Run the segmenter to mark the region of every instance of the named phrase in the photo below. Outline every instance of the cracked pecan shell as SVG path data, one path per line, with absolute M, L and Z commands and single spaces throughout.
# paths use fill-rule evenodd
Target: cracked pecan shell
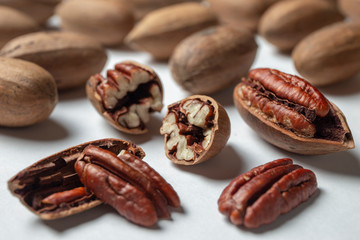
M 117 152 L 124 150 L 131 152 L 141 158 L 145 156 L 143 150 L 131 143 L 121 140 L 108 138 L 85 143 L 69 148 L 38 161 L 20 172 L 8 181 L 8 187 L 12 194 L 20 199 L 25 206 L 41 218 L 46 220 L 50 220 L 64 217 L 87 210 L 102 203 L 94 194 L 86 190 L 80 180 L 74 168 L 74 165 L 77 159 L 81 154 L 85 147 L 90 145 L 99 147 L 111 152 Z
M 347 150 L 354 147 L 354 141 L 344 115 L 335 105 L 325 98 L 321 92 L 302 78 L 272 69 L 263 68 L 261 69 L 254 69 L 249 72 L 248 78 L 243 78 L 241 82 L 234 88 L 234 103 L 245 122 L 257 132 L 263 139 L 276 146 L 291 152 L 309 155 L 323 154 Z
M 231 222 L 236 225 L 243 225 L 248 228 L 256 228 L 261 225 L 271 223 L 280 215 L 288 212 L 309 198 L 317 190 L 317 183 L 315 174 L 311 171 L 294 164 L 291 159 L 286 158 L 273 161 L 257 167 L 235 178 L 223 191 L 218 201 L 219 212 L 229 217 Z
M 110 151 L 94 146 L 89 146 L 84 149 L 82 154 L 75 163 L 75 168 L 79 176 L 81 181 L 87 189 L 105 202 L 113 207 L 123 216 L 127 219 L 137 224 L 144 226 L 153 226 L 158 220 L 158 218 L 169 218 L 170 214 L 168 206 L 179 207 L 180 203 L 179 197 L 172 187 L 153 169 L 145 162 L 138 157 L 127 151 L 122 151 L 117 155 Z
M 92 76 L 88 81 L 86 86 L 86 90 L 88 98 L 99 113 L 114 127 L 120 131 L 131 134 L 143 134 L 147 132 L 146 124 L 151 120 L 151 113 L 156 112 L 160 112 L 163 106 L 162 102 L 163 98 L 163 90 L 161 82 L 157 74 L 150 67 L 131 61 L 125 61 L 115 65 L 115 69 L 107 71 L 106 78 L 98 74 Z

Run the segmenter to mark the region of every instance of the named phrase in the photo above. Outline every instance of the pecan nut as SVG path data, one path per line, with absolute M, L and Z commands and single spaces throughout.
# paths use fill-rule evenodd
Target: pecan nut
M 118 152 L 124 150 L 131 152 L 141 158 L 145 156 L 142 149 L 128 142 L 117 139 L 102 139 L 95 141 L 89 142 L 72 147 L 52 155 L 41 160 L 24 169 L 8 181 L 8 187 L 12 194 L 19 198 L 22 203 L 33 212 L 43 219 L 49 220 L 64 217 L 87 210 L 102 203 L 93 193 L 86 191 L 77 174 L 74 168 L 74 164 L 81 153 L 86 146 L 91 145 L 97 146 L 110 151 Z
M 105 78 L 99 74 L 93 75 L 88 81 L 86 88 L 87 95 L 89 99 L 98 112 L 113 126 L 120 131 L 132 134 L 142 134 L 148 131 L 146 125 L 151 119 L 150 114 L 156 111 L 160 112 L 163 106 L 162 102 L 163 96 L 163 92 L 162 85 L 158 76 L 152 69 L 144 65 L 130 61 L 125 61 L 115 65 L 115 70 L 107 70 L 107 77 Z
M 136 156 L 127 151 L 122 151 L 117 155 L 110 151 L 94 146 L 89 146 L 84 149 L 82 154 L 75 163 L 75 168 L 80 178 L 81 182 L 85 185 L 87 189 L 105 202 L 113 207 L 123 216 L 127 219 L 137 224 L 144 226 L 151 226 L 155 224 L 159 218 L 169 218 L 170 214 L 168 206 L 179 207 L 180 203 L 179 197 L 172 187 L 153 169 L 146 163 Z
M 299 77 L 281 72 L 277 70 L 264 68 L 265 69 L 254 69 L 250 71 L 247 79 L 243 78 L 241 83 L 237 85 L 234 91 L 234 102 L 240 114 L 248 125 L 254 129 L 262 138 L 274 145 L 285 150 L 301 154 L 323 154 L 345 150 L 354 148 L 354 143 L 351 132 L 347 124 L 345 116 L 335 105 L 325 98 L 321 92 L 305 80 Z
M 204 95 L 194 95 L 168 106 L 168 111 L 163 121 L 160 132 L 164 136 L 165 142 L 165 148 L 166 156 L 172 161 L 177 164 L 188 165 L 193 165 L 205 161 L 219 153 L 225 145 L 230 135 L 230 120 L 224 108 L 212 98 Z
M 317 190 L 317 183 L 315 174 L 311 171 L 293 163 L 291 159 L 285 158 L 273 161 L 257 167 L 235 178 L 223 191 L 218 201 L 219 211 L 230 218 L 231 222 L 236 225 L 243 225 L 248 228 L 256 228 L 261 225 L 271 223 L 280 215 L 288 212 L 309 198 Z

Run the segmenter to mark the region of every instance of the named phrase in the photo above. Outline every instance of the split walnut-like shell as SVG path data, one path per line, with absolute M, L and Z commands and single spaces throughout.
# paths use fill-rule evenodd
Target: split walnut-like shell
M 88 142 L 66 149 L 60 152 L 47 157 L 31 165 L 20 172 L 8 181 L 8 185 L 9 189 L 14 196 L 18 197 L 23 204 L 42 219 L 50 220 L 69 216 L 86 210 L 94 207 L 102 203 L 94 194 L 85 190 L 74 168 L 74 164 L 85 148 L 90 145 L 98 147 L 114 153 L 118 153 L 125 150 L 142 159 L 145 155 L 142 149 L 131 143 L 118 139 L 113 139 L 109 138 Z
M 142 134 L 147 132 L 146 124 L 151 120 L 151 113 L 157 111 L 161 111 L 162 107 L 163 91 L 161 82 L 157 74 L 150 67 L 131 61 L 125 61 L 115 65 L 115 70 L 107 70 L 107 77 L 105 78 L 99 74 L 92 76 L 88 81 L 86 88 L 87 96 L 97 111 L 114 127 L 120 131 L 131 134 Z
M 329 101 L 313 86 L 301 78 L 272 69 L 254 69 L 250 71 L 247 79 L 242 79 L 242 82 L 237 85 L 234 91 L 234 102 L 240 114 L 246 123 L 256 131 L 260 136 L 273 145 L 291 152 L 308 155 L 325 154 L 334 152 L 343 151 L 354 148 L 354 141 L 344 115 L 334 104 Z
M 189 165 L 193 165 L 207 160 L 219 153 L 225 145 L 230 135 L 230 120 L 224 108 L 212 98 L 204 95 L 193 95 L 168 106 L 168 112 L 164 118 L 160 133 L 164 135 L 165 143 L 165 152 L 167 157 L 176 164 Z

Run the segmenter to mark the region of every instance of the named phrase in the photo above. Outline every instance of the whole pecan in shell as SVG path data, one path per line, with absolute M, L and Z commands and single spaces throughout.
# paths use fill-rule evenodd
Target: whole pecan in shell
M 153 169 L 146 163 L 136 156 L 127 151 L 121 152 L 117 155 L 112 152 L 100 148 L 95 146 L 89 146 L 84 149 L 82 154 L 75 163 L 75 168 L 79 176 L 81 181 L 90 192 L 92 192 L 106 203 L 112 206 L 123 216 L 127 219 L 137 224 L 144 226 L 151 226 L 155 224 L 159 218 L 169 218 L 170 214 L 168 206 L 179 207 L 180 201 L 177 194 L 171 186 Z
M 280 215 L 288 212 L 309 198 L 317 190 L 317 183 L 315 175 L 312 171 L 305 169 L 298 165 L 293 164 L 291 159 L 286 158 L 273 161 L 257 167 L 235 178 L 223 191 L 218 201 L 219 211 L 230 218 L 231 222 L 236 225 L 243 225 L 248 228 L 256 228 L 263 224 L 267 224 L 272 222 Z
M 234 91 L 234 102 L 240 114 L 248 125 L 254 129 L 259 135 L 267 141 L 276 146 L 291 152 L 302 154 L 323 154 L 341 151 L 354 148 L 354 143 L 351 132 L 348 126 L 344 115 L 335 105 L 325 98 L 319 90 L 303 79 L 299 77 L 281 72 L 277 70 L 264 68 L 265 69 L 254 69 L 249 72 L 248 78 L 244 78 L 236 87 Z

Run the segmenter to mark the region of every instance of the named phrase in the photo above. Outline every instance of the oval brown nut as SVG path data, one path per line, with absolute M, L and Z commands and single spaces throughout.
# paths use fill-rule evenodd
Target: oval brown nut
M 20 127 L 32 125 L 43 121 L 49 117 L 58 102 L 58 94 L 54 78 L 47 71 L 35 64 L 23 60 L 0 57 L 0 112 L 0 125 L 10 127 Z
M 219 211 L 223 214 L 229 217 L 231 222 L 236 225 L 243 225 L 248 228 L 256 228 L 264 224 L 268 224 L 274 221 L 280 215 L 288 212 L 311 197 L 317 189 L 317 183 L 315 174 L 311 170 L 305 169 L 298 165 L 293 164 L 291 159 L 286 158 L 276 160 L 254 168 L 247 172 L 235 178 L 223 191 L 218 201 Z
M 292 54 L 292 58 L 297 71 L 312 84 L 318 86 L 328 85 L 348 79 L 357 74 L 360 70 L 360 22 L 356 23 L 345 22 L 341 23 L 336 23 L 316 31 L 305 38 L 295 47 Z
M 28 33 L 37 31 L 41 28 L 36 21 L 32 18 L 17 10 L 9 7 L 4 6 L 0 6 L 0 48 L 7 43 L 7 42 L 15 37 Z
M 148 52 L 156 59 L 163 60 L 169 58 L 177 44 L 186 37 L 195 32 L 210 26 L 217 24 L 217 17 L 206 7 L 199 3 L 181 3 L 159 9 L 152 12 L 142 19 L 128 35 L 125 40 L 128 45 L 136 49 Z
M 66 31 L 78 32 L 86 35 L 100 42 L 104 45 L 109 46 L 120 45 L 127 33 L 131 30 L 134 25 L 135 21 L 132 11 L 127 5 L 117 0 L 94 0 L 90 1 L 86 0 L 71 0 L 62 2 L 55 10 L 61 21 L 61 28 Z
M 118 153 L 123 150 L 128 151 L 142 159 L 145 155 L 142 149 L 131 143 L 118 139 L 113 139 L 109 138 L 88 142 L 69 148 L 40 160 L 21 171 L 7 182 L 9 189 L 14 196 L 18 197 L 25 206 L 34 213 L 43 219 L 50 220 L 64 217 L 87 210 L 102 203 L 94 194 L 85 190 L 74 168 L 74 164 L 85 148 L 90 145 L 99 147 L 111 152 Z
M 48 19 L 49 18 L 53 15 L 55 6 L 62 1 L 60 0 L 0 0 L 0 5 L 3 5 L 11 7 L 16 9 L 35 19 L 39 24 L 45 24 Z
M 133 9 L 135 16 L 136 19 L 140 19 L 144 17 L 147 14 L 154 10 L 171 5 L 172 5 L 185 2 L 200 2 L 200 0 L 132 0 L 131 2 L 127 0 L 121 0 L 131 5 Z
M 180 202 L 179 197 L 171 185 L 166 182 L 159 174 L 140 158 L 130 152 L 125 150 L 115 153 L 97 146 L 90 145 L 86 147 L 81 155 L 75 163 L 75 168 L 79 176 L 81 181 L 90 192 L 92 192 L 106 203 L 112 206 L 123 216 L 127 219 L 137 224 L 144 226 L 153 226 L 158 220 L 158 218 L 170 218 L 170 212 L 167 206 L 180 207 Z
M 179 85 L 188 91 L 195 94 L 210 94 L 225 88 L 239 79 L 239 77 L 245 76 L 253 63 L 257 50 L 257 45 L 254 35 L 248 31 L 236 29 L 230 26 L 218 26 L 208 28 L 193 34 L 179 43 L 169 61 L 169 66 L 173 77 Z
M 83 85 L 91 75 L 101 71 L 106 62 L 107 58 L 106 52 L 98 42 L 86 36 L 80 34 L 67 32 L 39 32 L 37 33 L 31 33 L 15 38 L 7 43 L 0 51 L 0 56 L 7 57 L 17 58 L 29 61 L 39 65 L 51 73 L 55 79 L 59 90 L 77 87 Z
M 318 1 L 308 0 L 304 0 L 300 1 L 282 1 L 273 5 L 265 11 L 260 20 L 259 27 L 259 34 L 279 49 L 285 51 L 292 50 L 299 41 L 314 31 L 332 23 L 343 20 L 343 17 L 338 10 L 333 4 L 322 0 Z
M 343 13 L 352 20 L 356 21 L 360 21 L 360 1 L 358 0 L 338 0 L 338 4 L 339 8 L 342 12 Z
M 152 68 L 132 61 L 125 61 L 115 65 L 115 70 L 108 70 L 106 79 L 99 74 L 93 75 L 88 81 L 86 87 L 87 96 L 95 108 L 112 126 L 121 131 L 132 134 L 142 134 L 147 132 L 146 124 L 151 120 L 150 114 L 156 111 L 160 112 L 163 106 L 162 102 L 163 98 L 163 90 L 161 82 L 158 76 Z
M 230 121 L 225 109 L 211 97 L 200 95 L 193 95 L 168 106 L 168 111 L 163 120 L 160 132 L 164 136 L 166 156 L 174 163 L 184 165 L 194 165 L 206 161 L 219 153 L 223 149 L 227 142 L 230 135 Z
M 272 4 L 281 0 L 220 0 L 205 0 L 210 3 L 210 8 L 216 13 L 219 18 L 221 22 L 234 25 L 236 27 L 241 26 L 242 28 L 246 28 L 255 33 L 257 30 L 259 20 L 264 11 Z
M 325 154 L 334 152 L 343 151 L 354 148 L 354 141 L 344 115 L 334 104 L 329 101 L 313 86 L 301 78 L 272 69 L 254 69 L 249 72 L 248 78 L 244 79 L 238 84 L 234 90 L 234 102 L 240 114 L 246 123 L 251 127 L 264 139 L 270 143 L 278 147 L 291 152 L 308 155 Z

